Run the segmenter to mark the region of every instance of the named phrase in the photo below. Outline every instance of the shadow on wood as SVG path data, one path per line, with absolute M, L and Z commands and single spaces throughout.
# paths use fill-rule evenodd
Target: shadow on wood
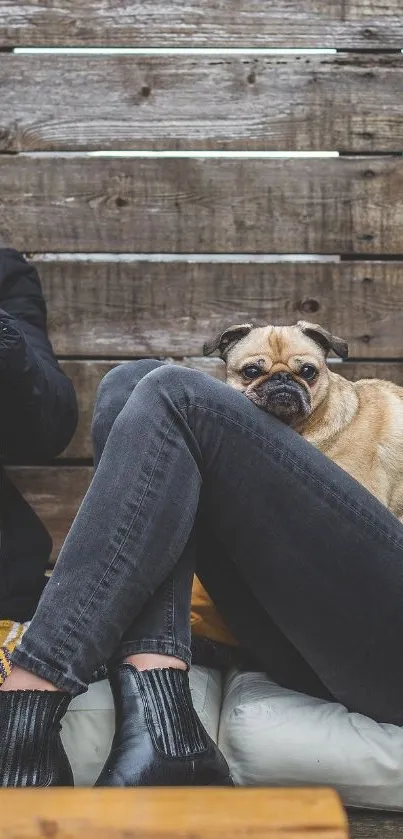
M 395 812 L 382 812 L 359 810 L 360 809 L 349 811 L 349 817 L 350 839 L 403 839 L 403 814 Z

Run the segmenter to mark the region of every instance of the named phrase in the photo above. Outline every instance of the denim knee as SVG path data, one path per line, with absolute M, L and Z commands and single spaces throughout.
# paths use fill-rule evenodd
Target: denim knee
M 115 420 L 125 405 L 133 390 L 141 379 L 150 372 L 162 365 L 159 361 L 148 359 L 143 359 L 119 364 L 104 376 L 99 385 L 96 396 L 91 429 L 94 447 L 99 443 L 105 444 L 106 439 Z
M 218 381 L 207 374 L 201 371 L 173 364 L 164 364 L 155 369 L 150 370 L 146 380 L 142 383 L 141 387 L 150 388 L 154 391 L 156 390 L 162 394 L 167 394 L 174 402 L 178 400 L 187 404 L 191 404 L 194 397 L 199 396 L 205 397 L 213 390 L 216 385 L 223 386 Z

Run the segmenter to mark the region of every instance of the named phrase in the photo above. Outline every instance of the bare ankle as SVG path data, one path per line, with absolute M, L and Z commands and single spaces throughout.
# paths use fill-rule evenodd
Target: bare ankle
M 124 662 L 135 666 L 137 670 L 141 671 L 145 670 L 167 668 L 172 668 L 186 670 L 187 666 L 185 662 L 180 659 L 166 655 L 150 653 L 139 653 L 128 656 L 124 659 Z
M 4 683 L 0 686 L 0 691 L 34 690 L 43 691 L 57 691 L 58 689 L 51 683 L 17 666 L 14 666 L 9 676 L 5 679 Z

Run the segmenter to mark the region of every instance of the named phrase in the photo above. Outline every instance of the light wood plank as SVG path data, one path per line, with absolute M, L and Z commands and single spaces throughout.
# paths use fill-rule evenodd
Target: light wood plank
M 201 262 L 194 258 L 187 261 L 98 261 L 42 260 L 36 257 L 35 262 L 40 274 L 49 309 L 49 329 L 56 351 L 61 356 L 123 357 L 168 355 L 176 357 L 201 354 L 203 343 L 232 323 L 244 322 L 290 324 L 302 319 L 319 322 L 349 342 L 350 358 L 398 358 L 403 356 L 403 262 L 262 262 Z
M 232 2 L 216 2 L 208 0 L 201 4 L 190 4 L 184 0 L 145 0 L 120 0 L 118 14 L 114 0 L 54 0 L 50 3 L 34 0 L 2 0 L 0 7 L 0 45 L 51 46 L 66 45 L 75 46 L 182 47 L 316 47 L 401 48 L 403 44 L 403 24 L 400 0 L 312 0 L 279 0 L 275 3 L 263 3 L 259 0 L 238 0 L 235 14 Z
M 42 158 L 7 155 L 0 158 L 0 175 L 4 199 L 0 206 L 0 231 L 18 248 L 30 251 L 180 253 L 246 253 L 393 254 L 402 251 L 403 207 L 403 161 L 400 157 L 319 159 L 137 159 L 65 157 Z
M 117 362 L 75 361 L 68 361 L 63 363 L 64 370 L 71 378 L 75 387 L 79 403 L 79 424 L 73 440 L 67 449 L 63 456 L 69 458 L 87 459 L 92 457 L 92 449 L 90 432 L 93 409 L 97 388 L 101 379 L 115 366 Z M 360 361 L 341 364 L 334 364 L 331 369 L 351 380 L 356 380 L 360 378 L 380 378 L 392 381 L 403 387 L 403 362 L 389 363 Z M 219 359 L 195 358 L 188 358 L 178 362 L 223 380 L 225 376 L 225 366 Z
M 102 839 L 120 839 L 124 836 L 133 839 L 229 839 L 270 839 L 275 837 L 285 839 L 347 839 L 346 819 L 337 795 L 329 790 L 240 789 L 232 790 L 202 788 L 194 789 L 161 789 L 139 788 L 135 789 L 93 789 L 5 790 L 1 791 L 2 815 L 0 826 L 0 839 L 43 839 L 50 836 L 59 839 Z
M 166 149 L 217 149 L 343 151 L 401 151 L 403 55 L 348 55 L 254 56 L 182 57 L 4 55 L 0 57 L 0 86 L 2 93 L 2 108 L 0 112 L 0 151 Z

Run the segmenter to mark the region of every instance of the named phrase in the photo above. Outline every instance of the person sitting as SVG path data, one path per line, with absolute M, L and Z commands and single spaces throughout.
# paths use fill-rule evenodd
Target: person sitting
M 77 405 L 73 384 L 62 371 L 53 352 L 47 333 L 47 318 L 46 307 L 37 272 L 17 250 L 0 246 L 0 642 L 3 646 L 0 656 L 0 681 L 10 672 L 9 655 L 20 640 L 25 624 L 32 618 L 47 580 L 45 573 L 49 561 L 52 545 L 50 537 L 44 525 L 10 479 L 4 468 L 6 462 L 25 464 L 51 459 L 64 450 L 72 438 L 77 422 Z
M 44 786 L 73 784 L 72 773 L 60 739 L 60 722 L 72 697 L 86 691 L 96 669 L 108 661 L 116 712 L 116 730 L 109 757 L 96 783 L 100 786 L 175 785 L 230 785 L 231 778 L 226 762 L 197 717 L 189 691 L 191 590 L 195 571 L 232 633 L 276 683 L 305 694 L 342 702 L 348 708 L 380 721 L 403 725 L 403 669 L 398 667 L 403 621 L 401 603 L 403 530 L 400 521 L 366 489 L 289 426 L 258 407 L 237 390 L 198 371 L 144 360 L 120 365 L 107 374 L 98 391 L 93 420 L 95 473 L 32 621 L 12 659 L 12 671 L 0 688 L 0 778 L 3 786 Z

